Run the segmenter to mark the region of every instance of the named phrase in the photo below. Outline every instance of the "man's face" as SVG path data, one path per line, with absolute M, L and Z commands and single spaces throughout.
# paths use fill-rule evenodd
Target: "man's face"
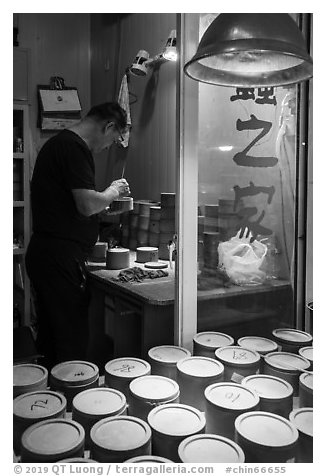
M 115 143 L 119 144 L 123 139 L 122 134 L 119 128 L 115 123 L 111 122 L 104 127 L 102 134 L 101 143 L 101 150 L 108 149 L 109 149 L 112 144 Z

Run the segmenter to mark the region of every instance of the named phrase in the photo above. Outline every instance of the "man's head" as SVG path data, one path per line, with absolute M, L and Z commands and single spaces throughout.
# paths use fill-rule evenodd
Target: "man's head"
M 91 146 L 94 152 L 99 152 L 110 147 L 113 142 L 119 143 L 122 139 L 122 135 L 126 129 L 127 125 L 127 118 L 125 110 L 116 102 L 109 102 L 92 107 L 84 119 L 85 122 L 91 122 L 94 126 L 95 135 L 93 138 Z

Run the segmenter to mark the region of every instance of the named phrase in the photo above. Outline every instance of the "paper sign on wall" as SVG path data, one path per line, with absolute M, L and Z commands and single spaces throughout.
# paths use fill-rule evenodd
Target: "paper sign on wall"
M 38 86 L 39 109 L 38 126 L 43 130 L 54 131 L 63 129 L 69 127 L 81 118 L 81 106 L 78 94 L 78 90 L 74 88 L 54 89 L 47 86 Z
M 59 90 L 45 90 L 39 89 L 43 112 L 74 112 L 81 111 L 81 107 L 79 99 L 77 89 Z

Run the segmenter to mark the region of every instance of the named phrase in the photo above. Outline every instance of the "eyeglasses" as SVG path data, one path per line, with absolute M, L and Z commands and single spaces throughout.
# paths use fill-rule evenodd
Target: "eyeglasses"
M 115 129 L 118 131 L 119 135 L 120 136 L 113 141 L 117 144 L 121 144 L 124 140 L 123 134 L 122 133 L 119 127 L 115 125 Z

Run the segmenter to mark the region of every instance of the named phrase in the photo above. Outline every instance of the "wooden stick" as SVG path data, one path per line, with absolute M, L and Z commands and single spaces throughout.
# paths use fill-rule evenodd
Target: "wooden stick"
M 124 178 L 125 169 L 126 165 L 126 161 L 125 161 L 123 166 L 121 178 Z

